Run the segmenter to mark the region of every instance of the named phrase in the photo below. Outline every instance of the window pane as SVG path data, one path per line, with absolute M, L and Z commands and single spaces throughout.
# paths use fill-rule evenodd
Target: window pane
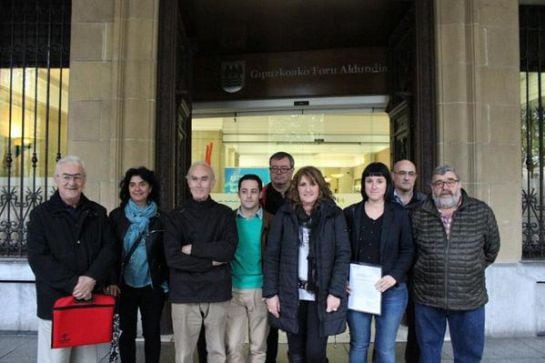
M 69 69 L 51 69 L 49 73 L 47 69 L 39 68 L 16 68 L 14 69 L 0 69 L 0 150 L 2 157 L 2 162 L 0 166 L 0 177 L 32 177 L 34 172 L 33 166 L 35 166 L 37 177 L 49 177 L 54 168 L 57 152 L 66 153 L 66 147 L 68 108 L 68 89 Z M 12 159 L 10 164 L 8 157 Z
M 346 206 L 361 200 L 360 189 L 360 179 L 363 169 L 369 162 L 380 161 L 390 165 L 390 140 L 389 119 L 386 113 L 375 113 L 329 111 L 308 113 L 282 113 L 253 115 L 249 114 L 238 114 L 231 117 L 197 118 L 192 120 L 192 161 L 203 160 L 209 162 L 214 169 L 217 181 L 213 196 L 216 200 L 234 207 L 240 205 L 236 195 L 238 179 L 244 174 L 253 173 L 260 175 L 265 184 L 269 182 L 268 159 L 274 153 L 280 151 L 288 152 L 294 156 L 296 170 L 300 167 L 308 165 L 316 166 L 321 170 L 329 184 L 340 206 Z

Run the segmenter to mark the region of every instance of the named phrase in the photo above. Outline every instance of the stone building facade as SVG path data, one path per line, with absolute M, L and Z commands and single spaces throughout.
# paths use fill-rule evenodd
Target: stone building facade
M 520 76 L 519 45 L 519 2 L 515 0 L 435 0 L 436 134 L 436 158 L 441 164 L 446 163 L 456 166 L 469 193 L 487 202 L 494 210 L 500 227 L 502 246 L 498 261 L 486 271 L 490 300 L 486 308 L 487 320 L 486 333 L 493 336 L 533 335 L 544 330 L 545 284 L 545 263 L 522 261 Z M 68 152 L 81 156 L 88 164 L 87 194 L 111 210 L 117 203 L 117 183 L 124 170 L 135 165 L 155 166 L 155 139 L 157 52 L 159 0 L 72 0 L 72 17 L 68 138 Z M 15 330 L 34 330 L 33 314 L 13 311 L 9 316 L 18 316 L 14 321 L 0 323 L 0 329 Z M 5 276 L 10 270 L 13 278 L 32 279 L 32 275 L 23 262 L 6 261 L 0 271 Z M 26 292 L 20 294 L 26 301 L 32 294 L 31 285 L 25 285 Z M 34 310 L 34 302 L 22 303 L 27 313 Z

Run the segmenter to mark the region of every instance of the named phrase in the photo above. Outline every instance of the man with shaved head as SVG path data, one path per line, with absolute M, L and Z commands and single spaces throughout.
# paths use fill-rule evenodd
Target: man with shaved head
M 405 159 L 397 161 L 394 165 L 392 175 L 393 173 L 394 191 L 393 200 L 402 206 L 407 208 L 411 208 L 421 203 L 426 197 L 426 195 L 420 192 L 415 191 L 414 188 L 417 177 L 416 166 L 410 161 Z
M 196 162 L 190 167 L 186 177 L 191 196 L 181 207 L 173 210 L 165 225 L 165 250 L 167 263 L 170 269 L 170 299 L 172 303 L 172 310 L 176 363 L 191 363 L 201 329 L 204 323 L 208 363 L 226 362 L 225 342 L 226 314 L 232 296 L 231 271 L 229 262 L 233 259 L 238 239 L 235 215 L 230 208 L 214 201 L 210 196 L 215 183 L 215 177 L 212 168 L 204 162 Z
M 409 160 L 404 159 L 396 162 L 393 167 L 392 176 L 394 186 L 394 190 L 392 200 L 407 209 L 413 209 L 421 204 L 426 198 L 425 194 L 414 190 L 415 183 L 417 178 L 416 166 Z M 410 297 L 407 305 L 405 319 L 408 329 L 407 341 L 405 353 L 405 363 L 419 363 L 420 352 L 416 336 L 414 320 L 414 303 Z M 409 274 L 408 282 L 410 287 L 411 278 L 411 274 Z

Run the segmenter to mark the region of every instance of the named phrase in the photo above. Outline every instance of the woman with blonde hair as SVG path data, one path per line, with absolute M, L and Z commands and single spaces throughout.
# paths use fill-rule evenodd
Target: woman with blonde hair
M 342 211 L 335 203 L 321 172 L 313 166 L 307 166 L 298 170 L 291 182 L 286 203 L 278 210 L 271 225 L 264 262 L 264 278 L 263 295 L 266 299 L 271 325 L 287 332 L 290 362 L 327 362 L 326 349 L 328 336 L 342 333 L 346 327 L 346 285 L 350 256 L 349 239 Z

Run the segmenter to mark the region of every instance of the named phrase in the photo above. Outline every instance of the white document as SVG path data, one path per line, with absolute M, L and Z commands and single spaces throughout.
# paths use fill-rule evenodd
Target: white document
M 382 278 L 382 270 L 380 266 L 367 264 L 356 264 L 352 263 L 350 266 L 349 282 L 350 292 L 348 300 L 348 308 L 354 310 L 373 314 L 377 315 L 381 315 L 381 292 L 376 289 L 375 284 Z

